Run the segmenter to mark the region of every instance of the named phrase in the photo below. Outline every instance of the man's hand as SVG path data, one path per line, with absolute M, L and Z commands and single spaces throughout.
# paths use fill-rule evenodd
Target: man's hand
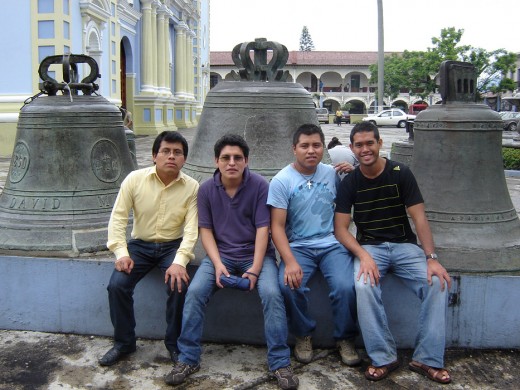
M 253 290 L 258 280 L 259 275 L 261 271 L 261 269 L 259 270 L 254 267 L 252 267 L 243 273 L 242 278 L 248 278 L 250 281 L 250 291 Z
M 284 284 L 289 286 L 292 289 L 299 288 L 301 285 L 303 277 L 303 272 L 299 264 L 295 261 L 289 265 L 286 265 L 284 273 Z
M 230 276 L 229 272 L 228 272 L 226 267 L 220 262 L 221 263 L 217 266 L 215 266 L 215 270 L 216 284 L 219 288 L 223 288 L 225 287 L 221 284 L 220 279 L 221 275 L 223 274 L 228 277 Z
M 432 286 L 432 276 L 436 275 L 439 279 L 441 286 L 441 291 L 444 291 L 445 287 L 445 282 L 447 283 L 448 289 L 451 288 L 451 278 L 446 270 L 437 260 L 429 259 L 427 262 L 427 280 L 429 285 Z
M 342 162 L 334 165 L 336 172 L 341 173 L 348 173 L 352 172 L 355 168 L 353 165 L 347 162 Z
M 180 294 L 182 291 L 182 282 L 188 285 L 190 279 L 185 267 L 178 264 L 173 264 L 165 271 L 165 283 L 171 282 L 170 283 L 171 290 L 174 290 L 176 284 L 177 290 Z
M 363 275 L 363 281 L 365 284 L 369 281 L 372 287 L 379 284 L 379 280 L 380 276 L 379 271 L 377 265 L 371 256 L 367 252 L 360 257 L 360 268 L 357 277 L 358 282 Z
M 129 256 L 125 256 L 116 260 L 115 265 L 115 269 L 120 272 L 124 272 L 128 274 L 130 274 L 134 266 L 134 262 Z

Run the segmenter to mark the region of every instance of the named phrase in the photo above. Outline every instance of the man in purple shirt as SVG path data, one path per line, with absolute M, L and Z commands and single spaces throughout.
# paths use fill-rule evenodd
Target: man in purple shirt
M 278 268 L 269 233 L 270 212 L 266 204 L 269 183 L 261 176 L 248 170 L 249 147 L 244 139 L 238 135 L 228 134 L 219 139 L 214 146 L 215 163 L 217 168 L 213 177 L 202 184 L 198 194 L 199 231 L 203 246 L 207 253 L 193 279 L 187 292 L 183 315 L 182 332 L 177 343 L 179 354 L 178 361 L 166 379 L 167 384 L 176 385 L 184 382 L 187 377 L 200 369 L 201 341 L 203 330 L 204 310 L 212 294 L 220 288 L 228 286 L 227 278 L 235 278 L 249 290 L 257 288 L 263 305 L 265 336 L 267 344 L 269 369 L 277 379 L 279 387 L 283 389 L 297 389 L 299 382 L 297 376 L 293 373 L 290 364 L 290 350 L 287 344 L 288 329 L 284 304 L 278 283 Z

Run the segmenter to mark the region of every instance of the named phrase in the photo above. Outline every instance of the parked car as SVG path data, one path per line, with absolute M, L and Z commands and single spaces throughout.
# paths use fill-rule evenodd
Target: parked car
M 316 108 L 316 113 L 318 121 L 318 123 L 329 123 L 329 114 L 328 109 L 324 108 Z
M 379 113 L 374 115 L 369 115 L 361 120 L 366 121 L 373 123 L 378 126 L 395 126 L 400 128 L 404 128 L 406 124 L 407 120 L 415 120 L 416 116 L 414 115 L 407 114 L 403 111 L 399 109 L 387 109 L 389 110 L 384 110 Z
M 502 119 L 504 123 L 503 124 L 503 129 L 509 131 L 516 131 L 518 127 L 520 118 L 520 112 L 501 112 Z
M 341 122 L 341 123 L 345 123 L 350 124 L 350 115 L 349 111 L 342 111 L 343 117 L 342 115 Z

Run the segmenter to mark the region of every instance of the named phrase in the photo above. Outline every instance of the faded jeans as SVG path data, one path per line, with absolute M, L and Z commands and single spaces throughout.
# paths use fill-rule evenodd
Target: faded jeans
M 275 258 L 265 256 L 262 269 L 256 285 L 263 307 L 265 337 L 267 345 L 269 370 L 273 371 L 290 365 L 290 350 L 287 344 L 287 325 L 286 314 L 282 296 L 277 282 L 278 270 Z M 210 298 L 219 288 L 216 284 L 215 269 L 210 259 L 206 256 L 202 261 L 188 289 L 183 315 L 182 332 L 178 340 L 179 360 L 190 365 L 199 364 L 202 351 L 201 342 L 205 312 L 205 308 Z M 240 276 L 251 267 L 253 263 L 252 259 L 245 261 L 238 261 L 222 258 L 221 259 L 229 273 Z
M 310 336 L 316 327 L 316 321 L 308 314 L 308 299 L 307 295 L 310 290 L 306 285 L 319 268 L 329 287 L 329 298 L 331 302 L 334 325 L 334 331 L 333 336 L 335 340 L 354 339 L 358 333 L 356 321 L 356 303 L 353 274 L 353 259 L 351 253 L 342 245 L 338 243 L 326 248 L 314 249 L 303 247 L 290 248 L 303 272 L 303 278 L 301 286 L 297 289 L 291 290 L 290 285 L 284 286 L 284 279 L 285 263 L 280 263 L 279 282 L 285 300 L 290 332 L 297 337 Z
M 414 353 L 412 359 L 430 366 L 440 368 L 444 366 L 447 289 L 441 291 L 439 280 L 436 276 L 432 277 L 432 287 L 427 282 L 427 263 L 423 250 L 415 244 L 405 243 L 392 243 L 387 242 L 377 245 L 363 245 L 364 249 L 372 256 L 378 267 L 380 274 L 380 282 L 388 272 L 392 272 L 397 277 L 420 298 L 421 302 L 418 333 Z M 382 366 L 397 360 L 396 344 L 390 332 L 381 296 L 381 285 L 372 287 L 368 281 L 365 285 L 362 277 L 355 283 L 357 299 L 358 318 L 366 350 L 374 366 Z M 360 260 L 355 259 L 354 275 L 356 279 L 360 268 Z

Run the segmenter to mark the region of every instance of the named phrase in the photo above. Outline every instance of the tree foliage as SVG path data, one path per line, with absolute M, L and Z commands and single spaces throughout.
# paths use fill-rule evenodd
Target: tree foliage
M 453 27 L 441 29 L 440 37 L 432 37 L 433 47 L 429 47 L 426 51 L 405 51 L 399 54 L 394 54 L 385 57 L 384 69 L 385 77 L 385 95 L 393 99 L 397 97 L 400 92 L 411 92 L 424 99 L 437 88 L 435 78 L 443 61 L 450 60 L 469 62 L 476 67 L 478 77 L 477 86 L 477 92 L 481 94 L 490 91 L 496 93 L 515 89 L 515 82 L 506 76 L 515 70 L 516 55 L 503 49 L 491 51 L 466 45 L 459 45 L 464 31 Z M 377 63 L 370 66 L 371 77 L 369 82 L 377 85 Z
M 303 27 L 300 38 L 299 50 L 302 51 L 310 51 L 314 50 L 314 46 L 312 38 L 308 30 L 307 26 L 303 26 Z

